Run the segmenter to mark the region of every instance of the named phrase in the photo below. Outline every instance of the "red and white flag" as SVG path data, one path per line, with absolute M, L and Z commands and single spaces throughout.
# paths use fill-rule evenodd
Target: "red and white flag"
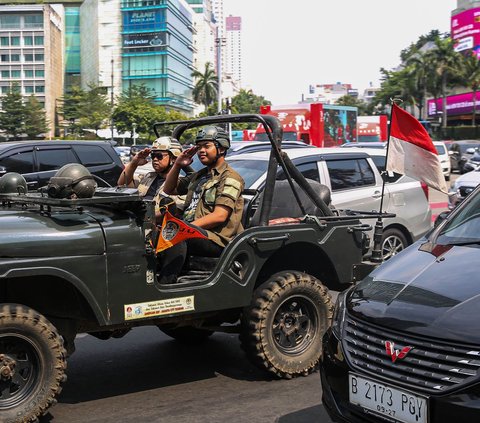
M 386 170 L 410 176 L 416 179 L 424 182 L 429 186 L 445 193 L 449 193 L 447 187 L 437 152 L 430 137 L 425 129 L 416 118 L 393 103 L 390 130 L 390 134 Z

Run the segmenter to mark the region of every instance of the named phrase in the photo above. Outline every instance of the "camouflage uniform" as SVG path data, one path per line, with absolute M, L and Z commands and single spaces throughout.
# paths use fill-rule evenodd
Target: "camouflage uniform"
M 159 206 L 159 202 L 162 197 L 168 197 L 172 198 L 175 202 L 177 210 L 183 210 L 185 197 L 181 196 L 168 195 L 163 192 L 163 188 L 165 179 L 160 176 L 155 172 L 152 171 L 146 174 L 142 175 L 135 179 L 135 184 L 138 189 L 140 196 L 145 196 L 156 177 L 162 178 L 162 182 L 160 188 L 156 193 L 153 199 L 155 203 L 155 212 L 157 213 L 160 211 Z

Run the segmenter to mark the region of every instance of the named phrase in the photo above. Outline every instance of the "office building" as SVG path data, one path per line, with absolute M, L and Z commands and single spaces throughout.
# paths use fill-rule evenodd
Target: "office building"
M 230 79 L 234 85 L 241 88 L 242 74 L 242 53 L 241 30 L 241 17 L 237 16 L 231 16 L 231 15 L 226 18 L 225 23 L 226 47 L 224 73 L 224 79 Z

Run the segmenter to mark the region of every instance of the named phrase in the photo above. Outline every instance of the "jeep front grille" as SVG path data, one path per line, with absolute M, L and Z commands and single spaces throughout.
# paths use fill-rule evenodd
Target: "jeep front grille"
M 347 357 L 354 368 L 370 373 L 374 376 L 379 376 L 408 385 L 413 385 L 427 392 L 442 392 L 459 385 L 468 383 L 473 380 L 479 375 L 480 365 L 480 348 L 455 345 L 408 336 L 347 317 L 344 328 L 343 337 L 343 344 Z M 395 349 L 399 350 L 407 346 L 413 347 L 404 359 L 397 359 L 394 363 L 386 352 L 385 341 L 394 342 Z

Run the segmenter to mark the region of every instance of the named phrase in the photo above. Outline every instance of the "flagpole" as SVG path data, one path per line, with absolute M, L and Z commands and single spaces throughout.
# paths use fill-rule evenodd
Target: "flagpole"
M 383 261 L 382 248 L 383 224 L 382 216 L 385 186 L 387 173 L 386 166 L 388 158 L 390 135 L 390 130 L 392 119 L 392 115 L 393 107 L 396 101 L 402 101 L 399 99 L 391 99 L 391 104 L 392 104 L 390 112 L 389 121 L 390 122 L 387 128 L 387 144 L 385 165 L 385 169 L 381 172 L 382 180 L 382 185 L 380 205 L 379 211 L 380 213 L 376 222 L 374 232 L 374 241 L 371 259 L 372 262 L 376 263 L 380 263 Z

